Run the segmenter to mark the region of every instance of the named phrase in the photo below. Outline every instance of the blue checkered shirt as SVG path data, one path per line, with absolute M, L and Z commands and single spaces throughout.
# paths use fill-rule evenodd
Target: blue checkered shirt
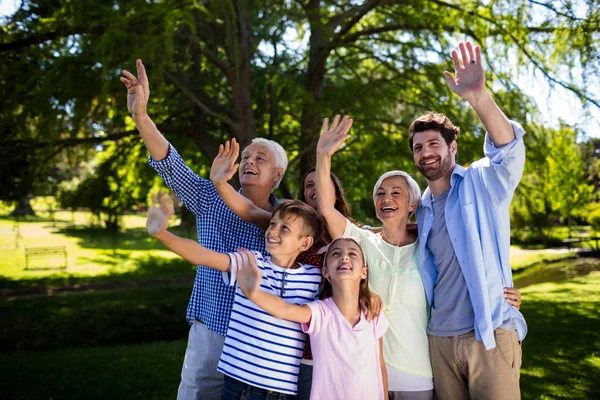
M 212 182 L 198 176 L 188 167 L 172 145 L 167 157 L 159 161 L 149 158 L 150 164 L 159 174 L 166 184 L 178 197 L 188 210 L 196 215 L 198 242 L 209 249 L 225 253 L 235 252 L 240 247 L 265 253 L 264 232 L 254 225 L 242 220 L 227 207 L 216 191 Z M 227 330 L 236 287 L 230 287 L 224 284 L 222 272 L 198 264 L 193 290 L 187 310 L 186 317 L 191 325 L 195 318 L 203 321 L 209 330 L 224 336 Z M 274 204 L 278 201 L 272 193 L 269 200 Z

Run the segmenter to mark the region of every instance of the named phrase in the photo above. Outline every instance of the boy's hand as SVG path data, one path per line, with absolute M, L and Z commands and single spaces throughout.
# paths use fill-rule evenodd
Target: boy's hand
M 336 115 L 330 128 L 328 118 L 323 119 L 322 131 L 317 146 L 317 153 L 332 156 L 339 148 L 350 136 L 348 133 L 352 125 L 353 121 L 346 114 L 342 119 L 340 123 L 340 115 Z
M 234 176 L 238 169 L 239 164 L 236 163 L 239 153 L 239 145 L 234 137 L 231 141 L 226 141 L 225 146 L 220 145 L 218 154 L 214 160 L 210 172 L 210 179 L 215 185 L 229 181 Z
M 383 303 L 380 296 L 372 292 L 371 291 L 371 296 L 368 302 L 366 300 L 361 306 L 363 309 L 367 316 L 367 321 L 371 321 L 378 317 L 381 312 L 383 308 Z
M 152 206 L 148 213 L 146 225 L 149 235 L 156 236 L 167 229 L 169 222 L 170 217 L 174 214 L 173 200 L 167 195 L 163 195 L 161 199 L 160 207 Z
M 238 263 L 237 282 L 244 295 L 249 298 L 255 293 L 260 290 L 260 283 L 262 279 L 262 275 L 257 266 L 255 257 L 253 253 L 247 250 L 240 253 L 242 259 Z
M 146 114 L 146 108 L 150 92 L 149 83 L 144 66 L 141 59 L 136 60 L 137 75 L 138 73 L 137 79 L 133 74 L 126 70 L 121 71 L 124 77 L 120 77 L 120 81 L 124 84 L 127 89 L 127 104 L 129 112 L 136 116 L 141 116 Z

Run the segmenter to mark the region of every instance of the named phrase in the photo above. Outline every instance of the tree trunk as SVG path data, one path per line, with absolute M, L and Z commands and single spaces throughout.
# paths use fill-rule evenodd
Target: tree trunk
M 36 215 L 34 211 L 31 206 L 30 202 L 32 198 L 31 196 L 25 196 L 21 198 L 20 198 L 15 208 L 11 213 L 12 216 L 19 216 L 30 215 L 34 216 Z
M 301 118 L 301 133 L 299 147 L 302 152 L 300 156 L 300 176 L 304 176 L 310 169 L 314 168 L 316 161 L 316 157 L 315 150 L 319 135 L 319 130 L 322 118 L 321 105 L 323 94 L 323 87 L 327 55 L 329 51 L 328 44 L 330 37 L 327 26 L 322 23 L 320 12 L 320 1 L 311 0 L 306 6 L 307 17 L 310 25 L 311 33 L 309 41 L 309 62 L 307 74 L 306 89 L 306 93 Z

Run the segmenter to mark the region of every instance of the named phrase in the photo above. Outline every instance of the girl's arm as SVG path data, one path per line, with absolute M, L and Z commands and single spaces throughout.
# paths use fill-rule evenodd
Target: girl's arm
M 244 251 L 240 253 L 236 253 L 242 258 L 236 262 L 237 266 L 237 282 L 244 295 L 262 309 L 277 318 L 300 323 L 309 323 L 312 316 L 312 311 L 308 305 L 298 305 L 285 302 L 282 298 L 272 295 L 261 290 L 260 285 L 263 276 L 257 266 L 255 257 L 250 251 Z
M 198 265 L 204 265 L 220 271 L 230 271 L 230 260 L 227 254 L 217 252 L 209 249 L 192 240 L 179 237 L 171 233 L 166 230 L 168 224 L 169 218 L 173 213 L 173 209 L 172 200 L 167 196 L 163 196 L 160 208 L 153 207 L 149 210 L 146 224 L 149 233 L 160 241 L 167 247 L 190 263 Z
M 383 339 L 381 338 L 379 339 L 380 353 L 380 361 L 382 377 L 384 394 L 384 399 L 388 400 L 388 378 L 386 365 L 384 360 L 383 349 Z
M 316 180 L 316 192 L 318 208 L 319 213 L 323 216 L 326 221 L 329 235 L 334 239 L 340 236 L 344 233 L 346 226 L 346 219 L 340 212 L 335 209 L 335 188 L 330 176 L 331 168 L 331 157 L 336 152 L 346 139 L 350 137 L 347 133 L 352 125 L 352 120 L 345 116 L 340 123 L 340 115 L 335 117 L 331 127 L 327 118 L 323 120 L 322 132 L 317 145 Z
M 228 140 L 224 146 L 220 145 L 219 152 L 213 162 L 210 173 L 210 178 L 221 198 L 228 207 L 230 209 L 243 220 L 254 224 L 265 231 L 268 228 L 272 214 L 271 213 L 258 207 L 251 201 L 235 190 L 228 182 L 236 172 L 238 168 L 237 160 L 239 153 L 239 145 L 235 139 L 231 139 L 231 144 Z

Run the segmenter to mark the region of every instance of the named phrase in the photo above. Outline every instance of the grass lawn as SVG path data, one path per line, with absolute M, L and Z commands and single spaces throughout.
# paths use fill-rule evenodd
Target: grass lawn
M 20 352 L 0 355 L 0 398 L 13 400 L 42 399 L 143 399 L 148 400 L 175 399 L 186 345 L 186 340 L 124 346 L 114 346 L 38 352 Z
M 58 350 L 0 353 L 0 391 L 2 398 L 19 399 L 53 398 L 120 399 L 169 399 L 175 396 L 185 345 L 186 324 L 182 321 L 185 310 L 159 311 L 157 303 L 183 303 L 178 308 L 184 307 L 190 289 L 176 288 L 165 291 L 154 288 L 146 289 L 107 291 L 103 293 L 69 293 L 57 300 L 41 297 L 28 297 L 4 302 L 1 309 L 6 338 L 25 334 L 23 329 L 13 330 L 13 326 L 35 326 L 38 318 L 42 318 L 45 311 L 52 313 L 40 321 L 32 337 L 50 336 L 50 340 L 68 347 Z M 600 398 L 600 314 L 600 272 L 593 271 L 589 274 L 558 282 L 535 284 L 522 289 L 524 300 L 522 309 L 529 326 L 529 333 L 523 344 L 523 365 L 521 371 L 522 398 L 527 399 L 583 399 Z M 73 347 L 92 343 L 114 343 L 131 339 L 153 325 L 162 330 L 169 325 L 181 327 L 181 340 L 123 346 Z M 15 322 L 18 315 L 34 313 L 29 322 Z M 97 339 L 81 342 L 81 334 L 76 332 L 82 332 Z M 42 301 L 54 302 L 43 308 Z M 93 314 L 95 308 L 105 309 Z M 171 313 L 174 320 L 165 319 Z M 141 321 L 145 321 L 148 325 L 140 326 Z
M 523 344 L 524 361 L 521 371 L 522 398 L 527 399 L 585 399 L 600 398 L 600 313 L 600 272 L 593 271 L 588 275 L 577 277 L 565 281 L 536 284 L 522 289 L 523 301 L 522 311 L 528 323 L 529 329 L 528 335 Z
M 194 276 L 195 267 L 184 261 L 163 247 L 159 242 L 148 235 L 145 228 L 145 216 L 124 215 L 125 230 L 114 235 L 98 227 L 90 227 L 91 214 L 83 212 L 56 212 L 54 223 L 46 218 L 28 218 L 18 224 L 19 241 L 14 220 L 8 217 L 0 218 L 0 250 L 2 254 L 0 261 L 0 288 L 4 289 L 28 287 L 38 287 L 57 286 L 85 282 L 127 278 L 134 278 L 138 279 L 177 276 Z M 59 269 L 44 269 L 48 266 L 59 267 L 63 262 L 63 258 L 31 260 L 31 269 L 25 270 L 25 247 L 46 247 L 48 246 L 65 246 L 68 254 L 68 268 L 63 270 Z

